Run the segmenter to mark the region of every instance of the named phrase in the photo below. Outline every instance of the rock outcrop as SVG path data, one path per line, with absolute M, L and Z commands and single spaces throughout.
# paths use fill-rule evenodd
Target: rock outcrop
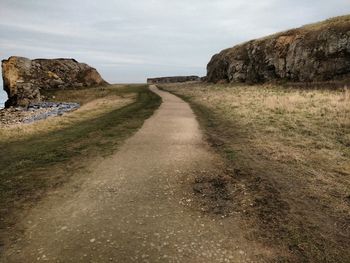
M 2 61 L 2 73 L 4 85 L 4 89 L 8 95 L 8 99 L 5 104 L 5 107 L 16 106 L 27 106 L 31 103 L 38 103 L 41 99 L 39 90 L 62 89 L 97 86 L 107 84 L 107 82 L 103 80 L 97 70 L 84 63 L 80 63 L 73 59 L 39 59 L 31 60 L 27 58 L 14 56 Z
M 175 76 L 173 77 L 165 77 L 153 78 L 149 78 L 147 79 L 147 83 L 152 84 L 171 83 L 187 82 L 192 81 L 200 81 L 200 77 L 196 76 Z
M 253 83 L 280 80 L 301 82 L 325 81 L 350 79 L 350 16 L 343 16 L 334 18 L 318 23 L 280 33 L 260 39 L 251 41 L 225 50 L 213 56 L 207 67 L 207 81 L 212 82 L 226 81 L 229 82 L 244 82 Z

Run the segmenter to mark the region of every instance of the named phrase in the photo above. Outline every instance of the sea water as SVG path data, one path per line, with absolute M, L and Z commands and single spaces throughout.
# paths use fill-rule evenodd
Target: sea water
M 7 94 L 4 90 L 3 88 L 2 73 L 0 69 L 0 108 L 1 110 L 4 106 L 4 104 L 7 99 Z
M 2 79 L 2 73 L 0 69 L 0 109 L 1 109 L 5 107 L 5 101 L 7 101 L 7 95 L 5 91 L 4 90 Z
M 4 104 L 7 99 L 7 95 L 5 91 L 3 89 L 3 84 L 1 78 L 0 80 L 0 109 L 4 107 Z

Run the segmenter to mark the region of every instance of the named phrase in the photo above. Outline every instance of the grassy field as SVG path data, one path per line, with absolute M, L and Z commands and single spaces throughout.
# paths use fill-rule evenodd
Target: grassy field
M 196 84 L 168 84 L 160 87 L 176 94 L 188 101 L 197 114 L 209 141 L 216 150 L 226 158 L 231 178 L 226 187 L 232 197 L 231 212 L 228 216 L 234 216 L 234 212 L 240 211 L 251 226 L 251 232 L 246 235 L 278 251 L 274 258 L 278 262 L 350 262 L 350 90 L 344 89 L 339 90 L 290 88 L 270 85 L 263 86 L 215 85 L 198 83 Z
M 115 85 L 90 89 L 57 91 L 46 94 L 47 98 L 57 101 L 81 102 L 82 106 L 78 111 L 66 114 L 62 117 L 51 118 L 32 124 L 0 129 L 0 160 L 0 230 L 3 230 L 15 222 L 16 211 L 23 210 L 24 206 L 29 206 L 42 197 L 48 189 L 52 189 L 70 179 L 71 175 L 84 168 L 90 159 L 112 154 L 124 140 L 134 133 L 161 103 L 160 97 L 149 91 L 146 85 Z

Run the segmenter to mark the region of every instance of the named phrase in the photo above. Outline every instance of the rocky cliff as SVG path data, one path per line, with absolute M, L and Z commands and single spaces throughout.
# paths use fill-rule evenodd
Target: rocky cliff
M 198 81 L 201 79 L 197 76 L 176 76 L 172 77 L 165 77 L 153 78 L 149 78 L 147 79 L 147 83 L 151 84 L 164 83 L 174 83 L 183 82 L 194 81 Z
M 207 67 L 207 80 L 210 82 L 226 81 L 231 82 L 243 82 L 254 83 L 275 80 L 281 80 L 303 82 L 339 80 L 350 79 L 350 16 L 343 16 L 334 18 L 318 23 L 280 33 L 260 39 L 251 41 L 225 50 L 213 56 Z
M 4 89 L 8 95 L 8 99 L 4 107 L 17 106 L 28 106 L 29 103 L 40 102 L 40 90 L 58 89 L 62 89 L 84 87 L 88 87 L 107 84 L 96 70 L 88 65 L 83 63 L 80 63 L 73 59 L 38 59 L 32 60 L 22 57 L 14 57 L 14 56 L 2 61 L 2 73 L 4 85 Z

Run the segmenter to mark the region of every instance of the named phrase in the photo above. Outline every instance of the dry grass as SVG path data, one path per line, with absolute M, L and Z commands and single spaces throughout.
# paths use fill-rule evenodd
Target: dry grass
M 114 85 L 92 88 L 82 89 L 47 91 L 44 94 L 47 101 L 66 102 L 76 102 L 81 104 L 81 108 L 73 112 L 67 113 L 63 116 L 58 118 L 54 117 L 36 122 L 28 125 L 13 125 L 0 128 L 0 143 L 2 143 L 24 139 L 30 136 L 43 134 L 66 128 L 79 122 L 97 118 L 114 110 L 116 110 L 134 102 L 137 98 L 137 92 L 125 92 L 129 85 L 118 85 Z
M 46 100 L 69 102 L 77 102 L 83 105 L 99 98 L 104 98 L 111 95 L 118 95 L 122 97 L 124 96 L 123 91 L 127 88 L 133 86 L 131 85 L 113 84 L 115 85 L 104 86 L 100 87 L 83 89 L 61 90 L 54 90 L 42 91 L 43 95 L 48 99 Z M 140 85 L 132 85 L 135 86 L 142 86 Z
M 246 175 L 243 180 L 250 192 L 250 200 L 256 200 L 254 208 L 245 208 L 260 224 L 260 233 L 255 238 L 267 236 L 277 244 L 284 244 L 281 250 L 291 254 L 292 262 L 306 261 L 311 262 L 349 262 L 350 258 L 350 166 L 350 90 L 346 88 L 342 90 L 325 90 L 289 88 L 269 85 L 260 86 L 218 85 L 202 84 L 173 84 L 162 87 L 183 97 L 191 103 L 207 132 L 209 139 L 226 158 L 238 173 Z
M 345 16 L 340 16 L 331 18 L 326 20 L 310 24 L 305 25 L 299 28 L 290 29 L 286 31 L 278 32 L 274 34 L 257 39 L 257 41 L 263 41 L 281 37 L 290 36 L 304 35 L 307 33 L 312 33 L 317 35 L 320 31 L 330 28 L 335 29 L 340 29 L 344 32 L 346 32 L 350 27 L 350 15 L 343 15 Z
M 319 154 L 320 149 L 325 152 L 322 162 L 329 170 L 329 162 L 334 167 L 334 159 L 339 164 L 346 164 L 350 155 L 348 148 L 350 144 L 349 138 L 350 132 L 350 92 L 348 88 L 341 91 L 317 90 L 304 90 L 292 89 L 284 90 L 278 87 L 270 86 L 199 86 L 194 86 L 190 88 L 184 85 L 176 86 L 173 90 L 194 99 L 194 101 L 207 107 L 223 118 L 234 123 L 238 121 L 242 131 L 252 144 L 258 144 L 267 149 L 270 157 L 284 162 L 302 161 L 309 164 L 310 155 L 317 154 L 318 158 L 322 158 Z M 350 174 L 350 170 L 342 171 Z M 302 156 L 294 159 L 293 156 Z M 167 89 L 172 89 L 168 85 Z
M 45 133 L 50 132 L 57 130 L 66 128 L 80 121 L 85 121 L 91 119 L 97 118 L 102 115 L 117 109 L 125 106 L 135 101 L 137 94 L 131 92 L 130 94 L 123 96 L 112 95 L 90 101 L 83 105 L 76 111 L 64 114 L 64 116 L 58 118 L 56 117 L 52 117 L 48 119 L 43 120 L 27 125 L 20 124 L 15 126 L 5 127 L 0 129 L 0 142 L 9 142 L 14 140 L 18 140 L 18 138 L 26 138 L 27 136 L 31 136 Z
M 350 15 L 345 15 L 343 16 L 339 16 L 328 19 L 324 21 L 310 24 L 304 26 L 302 27 L 308 30 L 318 30 L 327 27 L 331 27 L 329 28 L 345 25 L 350 23 Z

